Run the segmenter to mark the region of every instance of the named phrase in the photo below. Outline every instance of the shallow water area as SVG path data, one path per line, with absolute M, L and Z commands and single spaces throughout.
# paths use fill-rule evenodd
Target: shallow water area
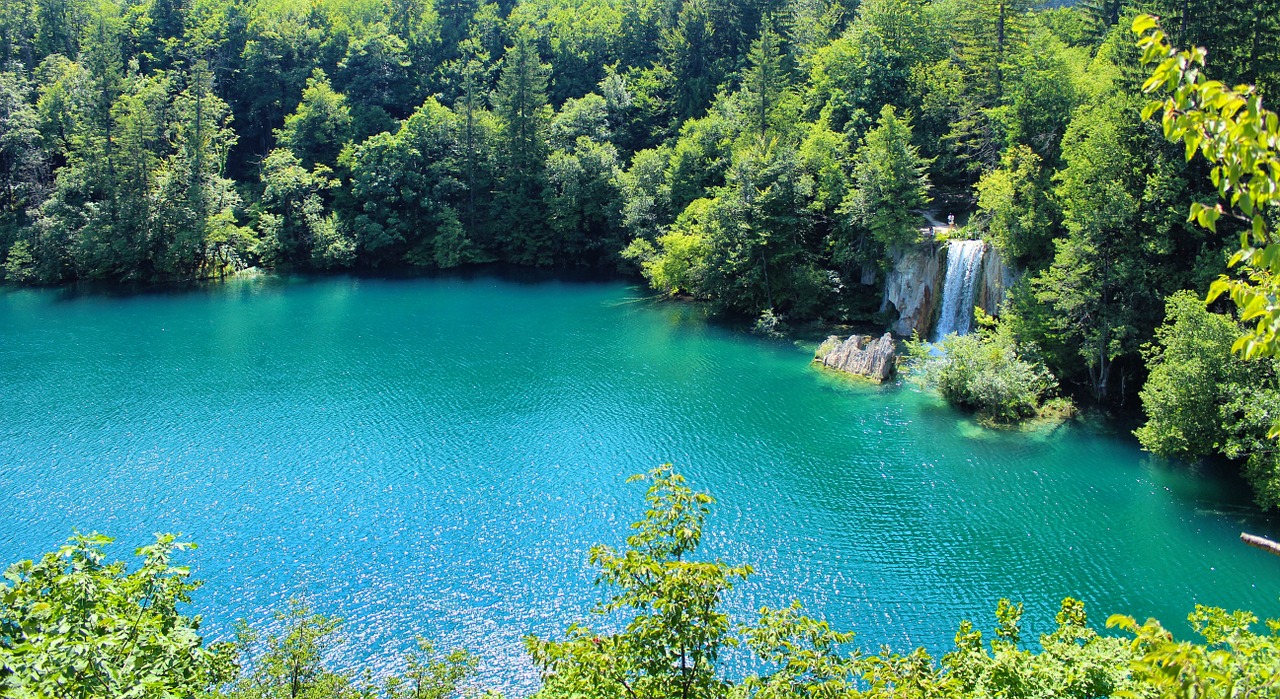
M 188 559 L 206 584 L 194 600 L 210 637 L 227 637 L 236 618 L 264 624 L 289 596 L 305 595 L 317 610 L 347 618 L 349 642 L 334 660 L 389 669 L 419 634 L 479 652 L 483 684 L 522 697 L 537 683 L 519 642 L 524 633 L 552 634 L 585 615 L 597 596 L 585 551 L 596 542 L 619 544 L 642 509 L 642 487 L 623 480 L 667 460 L 719 500 L 704 540 L 704 554 L 753 565 L 757 573 L 728 600 L 742 620 L 759 607 L 800 599 L 814 613 L 857 633 L 860 646 L 945 651 L 963 617 L 989 629 L 1000 596 L 1026 603 L 1025 638 L 1048 630 L 1062 596 L 1081 597 L 1097 626 L 1111 613 L 1158 617 L 1176 630 L 1196 602 L 1280 616 L 1280 561 L 1237 541 L 1241 529 L 1276 536 L 1277 528 L 1255 510 L 1239 480 L 1149 458 L 1127 434 L 1079 424 L 1029 432 L 987 430 L 912 388 L 848 383 L 810 366 L 809 349 L 709 325 L 696 305 L 653 303 L 642 289 L 616 282 L 523 281 L 474 274 L 411 279 L 257 277 L 183 291 L 105 296 L 29 290 L 0 292 L 0 561 L 10 562 L 53 549 L 76 528 L 117 536 L 113 554 L 124 557 L 158 531 L 177 531 L 201 545 Z

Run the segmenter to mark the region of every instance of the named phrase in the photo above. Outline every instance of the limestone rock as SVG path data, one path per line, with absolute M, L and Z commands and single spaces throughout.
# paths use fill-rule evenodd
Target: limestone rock
M 994 315 L 999 315 L 999 306 L 1003 302 L 1007 289 L 1013 285 L 1017 276 L 1015 270 L 1006 265 L 999 252 L 993 245 L 987 245 L 982 262 L 981 276 L 982 282 L 977 294 L 976 304 L 989 314 Z
M 896 346 L 890 333 L 887 332 L 878 339 L 862 335 L 852 335 L 842 342 L 838 336 L 830 336 L 822 345 L 815 356 L 815 360 L 830 368 L 865 377 L 880 382 L 887 380 L 893 373 L 896 354 Z
M 897 311 L 897 319 L 889 326 L 892 332 L 901 336 L 910 336 L 915 330 L 923 337 L 928 337 L 941 289 L 941 270 L 937 246 L 930 242 L 893 255 L 893 265 L 886 278 L 881 311 Z

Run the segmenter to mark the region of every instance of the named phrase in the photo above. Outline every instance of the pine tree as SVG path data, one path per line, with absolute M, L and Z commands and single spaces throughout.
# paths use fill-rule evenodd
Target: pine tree
M 716 59 L 714 38 L 715 25 L 707 0 L 689 0 L 680 11 L 675 27 L 663 33 L 663 49 L 665 60 L 671 71 L 676 89 L 676 118 L 679 123 L 701 116 L 713 98 L 723 72 L 722 66 Z
M 748 58 L 749 66 L 744 75 L 744 87 L 749 97 L 751 115 L 750 119 L 760 139 L 764 140 L 767 136 L 771 112 L 776 106 L 782 94 L 789 86 L 789 77 L 786 72 L 780 45 L 779 37 L 773 30 L 770 22 L 766 20 L 761 29 L 760 35 L 752 45 Z
M 468 235 L 474 238 L 477 232 L 477 171 L 479 156 L 478 118 L 483 106 L 483 92 L 490 79 L 489 55 L 477 39 L 473 38 L 463 42 L 459 50 L 461 54 L 456 66 L 457 78 L 461 88 L 461 93 L 455 108 L 462 116 L 462 137 L 466 172 L 467 200 L 465 208 L 465 228 Z
M 498 195 L 499 213 L 503 221 L 504 248 L 509 259 L 520 264 L 551 264 L 554 252 L 549 243 L 541 197 L 545 182 L 544 167 L 547 151 L 545 132 L 549 117 L 546 92 L 550 67 L 541 61 L 536 45 L 536 34 L 530 27 L 523 27 L 516 35 L 514 44 L 507 50 L 494 100 L 497 113 L 502 122 L 502 158 L 503 172 Z
M 1099 43 L 1118 22 L 1125 3 L 1124 0 L 1083 0 L 1079 6 L 1081 12 L 1085 17 L 1089 27 L 1089 35 Z
M 1031 0 L 975 0 L 966 5 L 960 16 L 958 41 L 960 45 L 958 55 L 976 93 L 991 106 L 999 102 L 1002 96 L 1007 65 L 1015 49 L 1021 46 L 1025 39 L 1025 23 Z

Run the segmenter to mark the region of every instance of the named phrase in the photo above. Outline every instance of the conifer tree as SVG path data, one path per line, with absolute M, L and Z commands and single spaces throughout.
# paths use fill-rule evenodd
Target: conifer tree
M 503 171 L 498 194 L 499 214 L 502 218 L 507 258 L 521 264 L 551 264 L 554 253 L 547 238 L 541 196 L 545 181 L 544 170 L 547 148 L 545 133 L 549 117 L 546 92 L 550 67 L 541 61 L 536 44 L 536 35 L 532 28 L 524 27 L 517 32 L 514 43 L 506 52 L 494 100 L 503 131 L 501 148 Z

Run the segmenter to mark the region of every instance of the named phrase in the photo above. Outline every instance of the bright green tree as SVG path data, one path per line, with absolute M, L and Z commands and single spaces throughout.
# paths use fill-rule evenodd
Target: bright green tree
M 923 219 L 922 211 L 930 201 L 930 182 L 927 172 L 928 163 L 912 143 L 912 128 L 909 119 L 898 116 L 893 106 L 885 105 L 881 110 L 877 126 L 866 134 L 854 155 L 850 189 L 840 208 L 840 213 L 846 215 L 851 236 L 843 241 L 844 255 L 849 258 L 875 259 L 879 254 L 867 254 L 867 244 L 872 241 L 881 249 L 900 249 L 918 240 Z
M 195 547 L 167 534 L 157 536 L 155 543 L 136 550 L 143 564 L 131 573 L 124 562 L 106 562 L 104 547 L 113 540 L 102 535 L 76 535 L 66 545 L 36 561 L 22 561 L 7 568 L 0 590 L 0 696 L 39 699 L 85 699 L 101 697 L 136 697 L 140 699 L 194 698 L 230 679 L 234 670 L 229 648 L 224 645 L 205 647 L 199 631 L 201 617 L 184 614 L 179 607 L 191 602 L 190 594 L 199 587 L 186 567 L 175 565 L 173 555 Z
M 603 544 L 591 548 L 590 560 L 599 570 L 596 583 L 612 591 L 608 599 L 598 604 L 594 612 L 601 616 L 624 613 L 630 617 L 622 631 L 608 634 L 574 623 L 561 641 L 529 637 L 525 644 L 543 674 L 543 687 L 536 696 L 544 698 L 579 696 L 655 699 L 677 696 L 722 697 L 729 686 L 717 667 L 720 655 L 729 643 L 734 626 L 720 607 L 723 595 L 752 572 L 750 566 L 732 566 L 720 561 L 705 562 L 690 559 L 701 540 L 704 523 L 714 499 L 705 493 L 693 492 L 668 464 L 650 472 L 645 518 L 631 525 L 634 531 L 621 550 Z
M 306 168 L 321 164 L 332 167 L 336 162 L 339 151 L 352 137 L 352 115 L 345 95 L 335 92 L 325 72 L 317 68 L 307 80 L 301 101 L 294 112 L 285 118 L 283 126 L 276 135 L 280 145 L 291 150 Z
M 1246 361 L 1232 354 L 1231 345 L 1241 332 L 1241 326 L 1230 317 L 1209 312 L 1201 300 L 1190 291 L 1177 292 L 1168 299 L 1165 323 L 1156 330 L 1155 342 L 1145 349 L 1150 374 L 1140 393 L 1147 422 L 1135 432 L 1144 448 L 1162 457 L 1197 457 L 1220 455 L 1242 460 L 1261 507 L 1280 507 L 1280 447 L 1264 437 L 1274 417 L 1271 412 L 1280 402 L 1280 366 L 1274 358 L 1257 358 Z
M 1051 186 L 1041 160 L 1028 146 L 1019 145 L 1008 149 L 1002 156 L 1000 168 L 984 174 L 976 186 L 978 208 L 976 218 L 986 227 L 986 237 L 1010 260 L 1036 267 L 1041 266 L 1051 251 L 1051 241 L 1056 228 L 1057 212 L 1051 197 Z
M 326 653 L 342 641 L 338 633 L 343 621 L 336 617 L 315 613 L 301 600 L 290 599 L 286 610 L 277 611 L 274 616 L 281 629 L 263 636 L 242 622 L 237 629 L 235 645 L 242 667 L 247 668 L 227 689 L 224 695 L 228 699 L 354 699 L 358 696 L 351 674 L 335 672 L 329 669 L 324 662 Z
M 980 419 L 996 423 L 1011 423 L 1035 416 L 1043 403 L 1058 388 L 1056 379 L 1038 358 L 1033 347 L 1020 346 L 1007 326 L 997 324 L 979 310 L 979 320 L 985 326 L 979 332 L 966 335 L 950 335 L 942 340 L 939 353 L 930 343 L 917 340 L 909 343 L 908 373 L 917 384 L 937 390 L 949 403 L 976 411 Z
M 1155 65 L 1152 76 L 1145 81 L 1143 91 L 1168 95 L 1147 105 L 1143 112 L 1146 119 L 1160 112 L 1167 139 L 1184 143 L 1188 161 L 1199 151 L 1212 166 L 1210 177 L 1224 203 L 1208 206 L 1198 202 L 1191 204 L 1190 218 L 1214 232 L 1220 219 L 1238 219 L 1239 248 L 1229 261 L 1237 274 L 1220 278 L 1210 289 L 1210 300 L 1226 293 L 1235 303 L 1249 329 L 1233 346 L 1247 358 L 1258 356 L 1280 356 L 1280 242 L 1276 235 L 1275 219 L 1280 201 L 1280 116 L 1262 107 L 1262 98 L 1253 87 L 1246 85 L 1233 89 L 1208 78 L 1203 71 L 1207 52 L 1202 47 L 1180 52 L 1169 45 L 1152 17 L 1143 15 L 1134 22 L 1133 31 L 1141 36 L 1144 65 Z M 1280 435 L 1280 421 L 1272 432 Z

